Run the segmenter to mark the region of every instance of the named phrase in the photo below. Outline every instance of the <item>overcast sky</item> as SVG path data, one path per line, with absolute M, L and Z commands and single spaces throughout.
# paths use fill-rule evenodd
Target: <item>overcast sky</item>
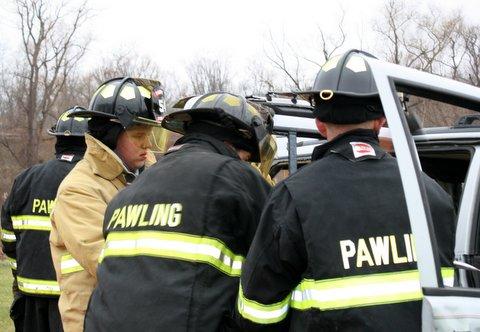
M 346 14 L 344 24 L 346 28 L 348 39 L 343 49 L 362 47 L 367 50 L 379 46 L 372 31 L 372 23 L 378 18 L 384 4 L 384 0 L 341 1 L 273 0 L 245 0 L 241 1 L 211 0 L 90 0 L 89 5 L 92 9 L 94 15 L 87 26 L 83 27 L 85 32 L 90 32 L 94 38 L 83 66 L 88 67 L 98 62 L 100 58 L 117 49 L 134 49 L 136 53 L 150 56 L 164 69 L 175 71 L 182 70 L 186 63 L 198 56 L 224 57 L 229 59 L 234 72 L 242 69 L 251 59 L 261 59 L 264 55 L 265 44 L 270 32 L 280 41 L 283 37 L 303 54 L 308 54 L 318 43 L 318 35 L 315 30 L 320 27 L 326 31 L 335 31 L 343 8 Z M 1 0 L 3 6 L 0 10 L 0 55 L 12 57 L 19 42 L 19 35 L 15 29 L 16 23 L 11 0 Z M 414 2 L 418 8 L 427 8 L 432 5 L 441 6 L 446 12 L 461 8 L 468 20 L 480 23 L 480 0 L 447 0 L 435 1 L 425 0 Z M 69 4 L 79 0 L 69 0 Z

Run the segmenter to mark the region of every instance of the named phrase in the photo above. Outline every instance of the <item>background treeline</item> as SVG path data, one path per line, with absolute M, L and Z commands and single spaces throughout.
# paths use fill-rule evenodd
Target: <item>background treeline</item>
M 0 204 L 9 190 L 14 177 L 20 170 L 52 157 L 54 139 L 46 135 L 46 129 L 52 126 L 58 114 L 70 106 L 77 105 L 87 106 L 91 95 L 100 83 L 109 78 L 125 75 L 157 78 L 164 83 L 169 104 L 183 96 L 223 90 L 244 94 L 263 94 L 268 91 L 278 91 L 307 89 L 312 85 L 315 73 L 329 58 L 350 48 L 360 48 L 358 41 L 352 42 L 346 31 L 347 21 L 346 11 L 340 13 L 337 25 L 326 30 L 319 25 L 311 44 L 300 46 L 273 32 L 265 41 L 263 57 L 251 61 L 242 71 L 245 78 L 239 79 L 232 70 L 228 58 L 205 56 L 196 57 L 185 66 L 186 79 L 180 79 L 180 74 L 163 68 L 152 59 L 130 50 L 114 50 L 100 59 L 90 68 L 85 68 L 82 61 L 87 53 L 93 36 L 86 31 L 92 14 L 88 2 L 78 6 L 57 5 L 53 0 L 12 0 L 18 25 L 16 40 L 20 41 L 15 54 L 15 60 L 7 62 L 0 52 L 0 168 L 2 175 L 0 182 Z M 451 78 L 480 87 L 480 26 L 466 21 L 461 10 L 450 12 L 430 8 L 418 11 L 411 2 L 398 0 L 387 0 L 374 21 L 369 24 L 369 30 L 373 31 L 379 46 L 367 50 L 380 58 L 396 63 Z M 431 111 L 439 106 L 420 100 L 415 100 L 414 105 L 420 119 L 427 125 L 450 125 L 462 112 L 447 108 L 445 113 Z

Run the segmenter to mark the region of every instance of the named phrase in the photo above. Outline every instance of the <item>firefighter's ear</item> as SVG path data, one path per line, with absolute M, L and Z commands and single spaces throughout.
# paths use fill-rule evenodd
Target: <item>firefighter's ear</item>
M 386 118 L 385 117 L 381 117 L 379 118 L 374 120 L 373 122 L 374 130 L 377 134 L 379 133 L 381 128 L 383 127 L 386 122 Z
M 320 121 L 317 117 L 315 120 L 315 121 L 317 128 L 320 134 L 325 138 L 327 138 L 327 129 L 325 123 Z

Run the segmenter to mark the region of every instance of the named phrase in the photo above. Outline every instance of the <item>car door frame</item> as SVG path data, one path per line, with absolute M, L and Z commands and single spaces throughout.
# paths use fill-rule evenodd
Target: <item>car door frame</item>
M 421 167 L 415 143 L 408 126 L 402 106 L 397 96 L 399 92 L 405 92 L 477 111 L 480 111 L 480 88 L 427 73 L 374 59 L 364 56 L 364 60 L 368 63 L 377 87 L 390 130 L 404 190 L 411 227 L 415 238 L 423 241 L 416 241 L 419 275 L 422 288 L 444 288 L 441 276 L 438 250 L 433 230 L 433 225 L 424 183 L 421 175 Z M 460 256 L 472 249 L 472 228 L 476 226 L 477 220 L 475 214 L 478 209 L 478 204 L 473 204 L 473 200 L 478 197 L 479 180 L 472 181 L 475 172 L 480 171 L 480 153 L 475 153 L 467 177 L 468 183 L 465 187 L 461 202 L 457 227 L 456 251 Z

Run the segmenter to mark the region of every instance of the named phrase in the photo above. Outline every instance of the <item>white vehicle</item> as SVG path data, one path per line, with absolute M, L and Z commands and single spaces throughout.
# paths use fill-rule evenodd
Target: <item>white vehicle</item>
M 480 201 L 480 126 L 475 126 L 475 120 L 480 120 L 480 116 L 474 113 L 480 112 L 480 88 L 412 69 L 396 65 L 365 56 L 364 59 L 370 67 L 377 87 L 389 127 L 380 133 L 381 140 L 391 141 L 398 163 L 406 200 L 412 231 L 415 237 L 420 281 L 424 296 L 423 300 L 422 327 L 423 331 L 480 331 Z M 317 132 L 309 103 L 296 98 L 295 93 L 281 99 L 270 93 L 266 98 L 251 97 L 250 100 L 271 107 L 275 113 L 275 132 L 277 136 L 279 149 L 270 173 L 273 178 L 281 173 L 292 173 L 309 161 L 313 148 L 324 141 Z M 455 255 L 455 287 L 445 286 L 441 277 L 437 246 L 423 180 L 419 176 L 421 169 L 441 184 L 452 196 L 457 212 Z M 467 115 L 458 118 L 455 124 L 446 127 L 410 129 L 405 113 L 406 108 L 399 97 L 402 93 L 432 101 L 440 102 L 467 110 Z

